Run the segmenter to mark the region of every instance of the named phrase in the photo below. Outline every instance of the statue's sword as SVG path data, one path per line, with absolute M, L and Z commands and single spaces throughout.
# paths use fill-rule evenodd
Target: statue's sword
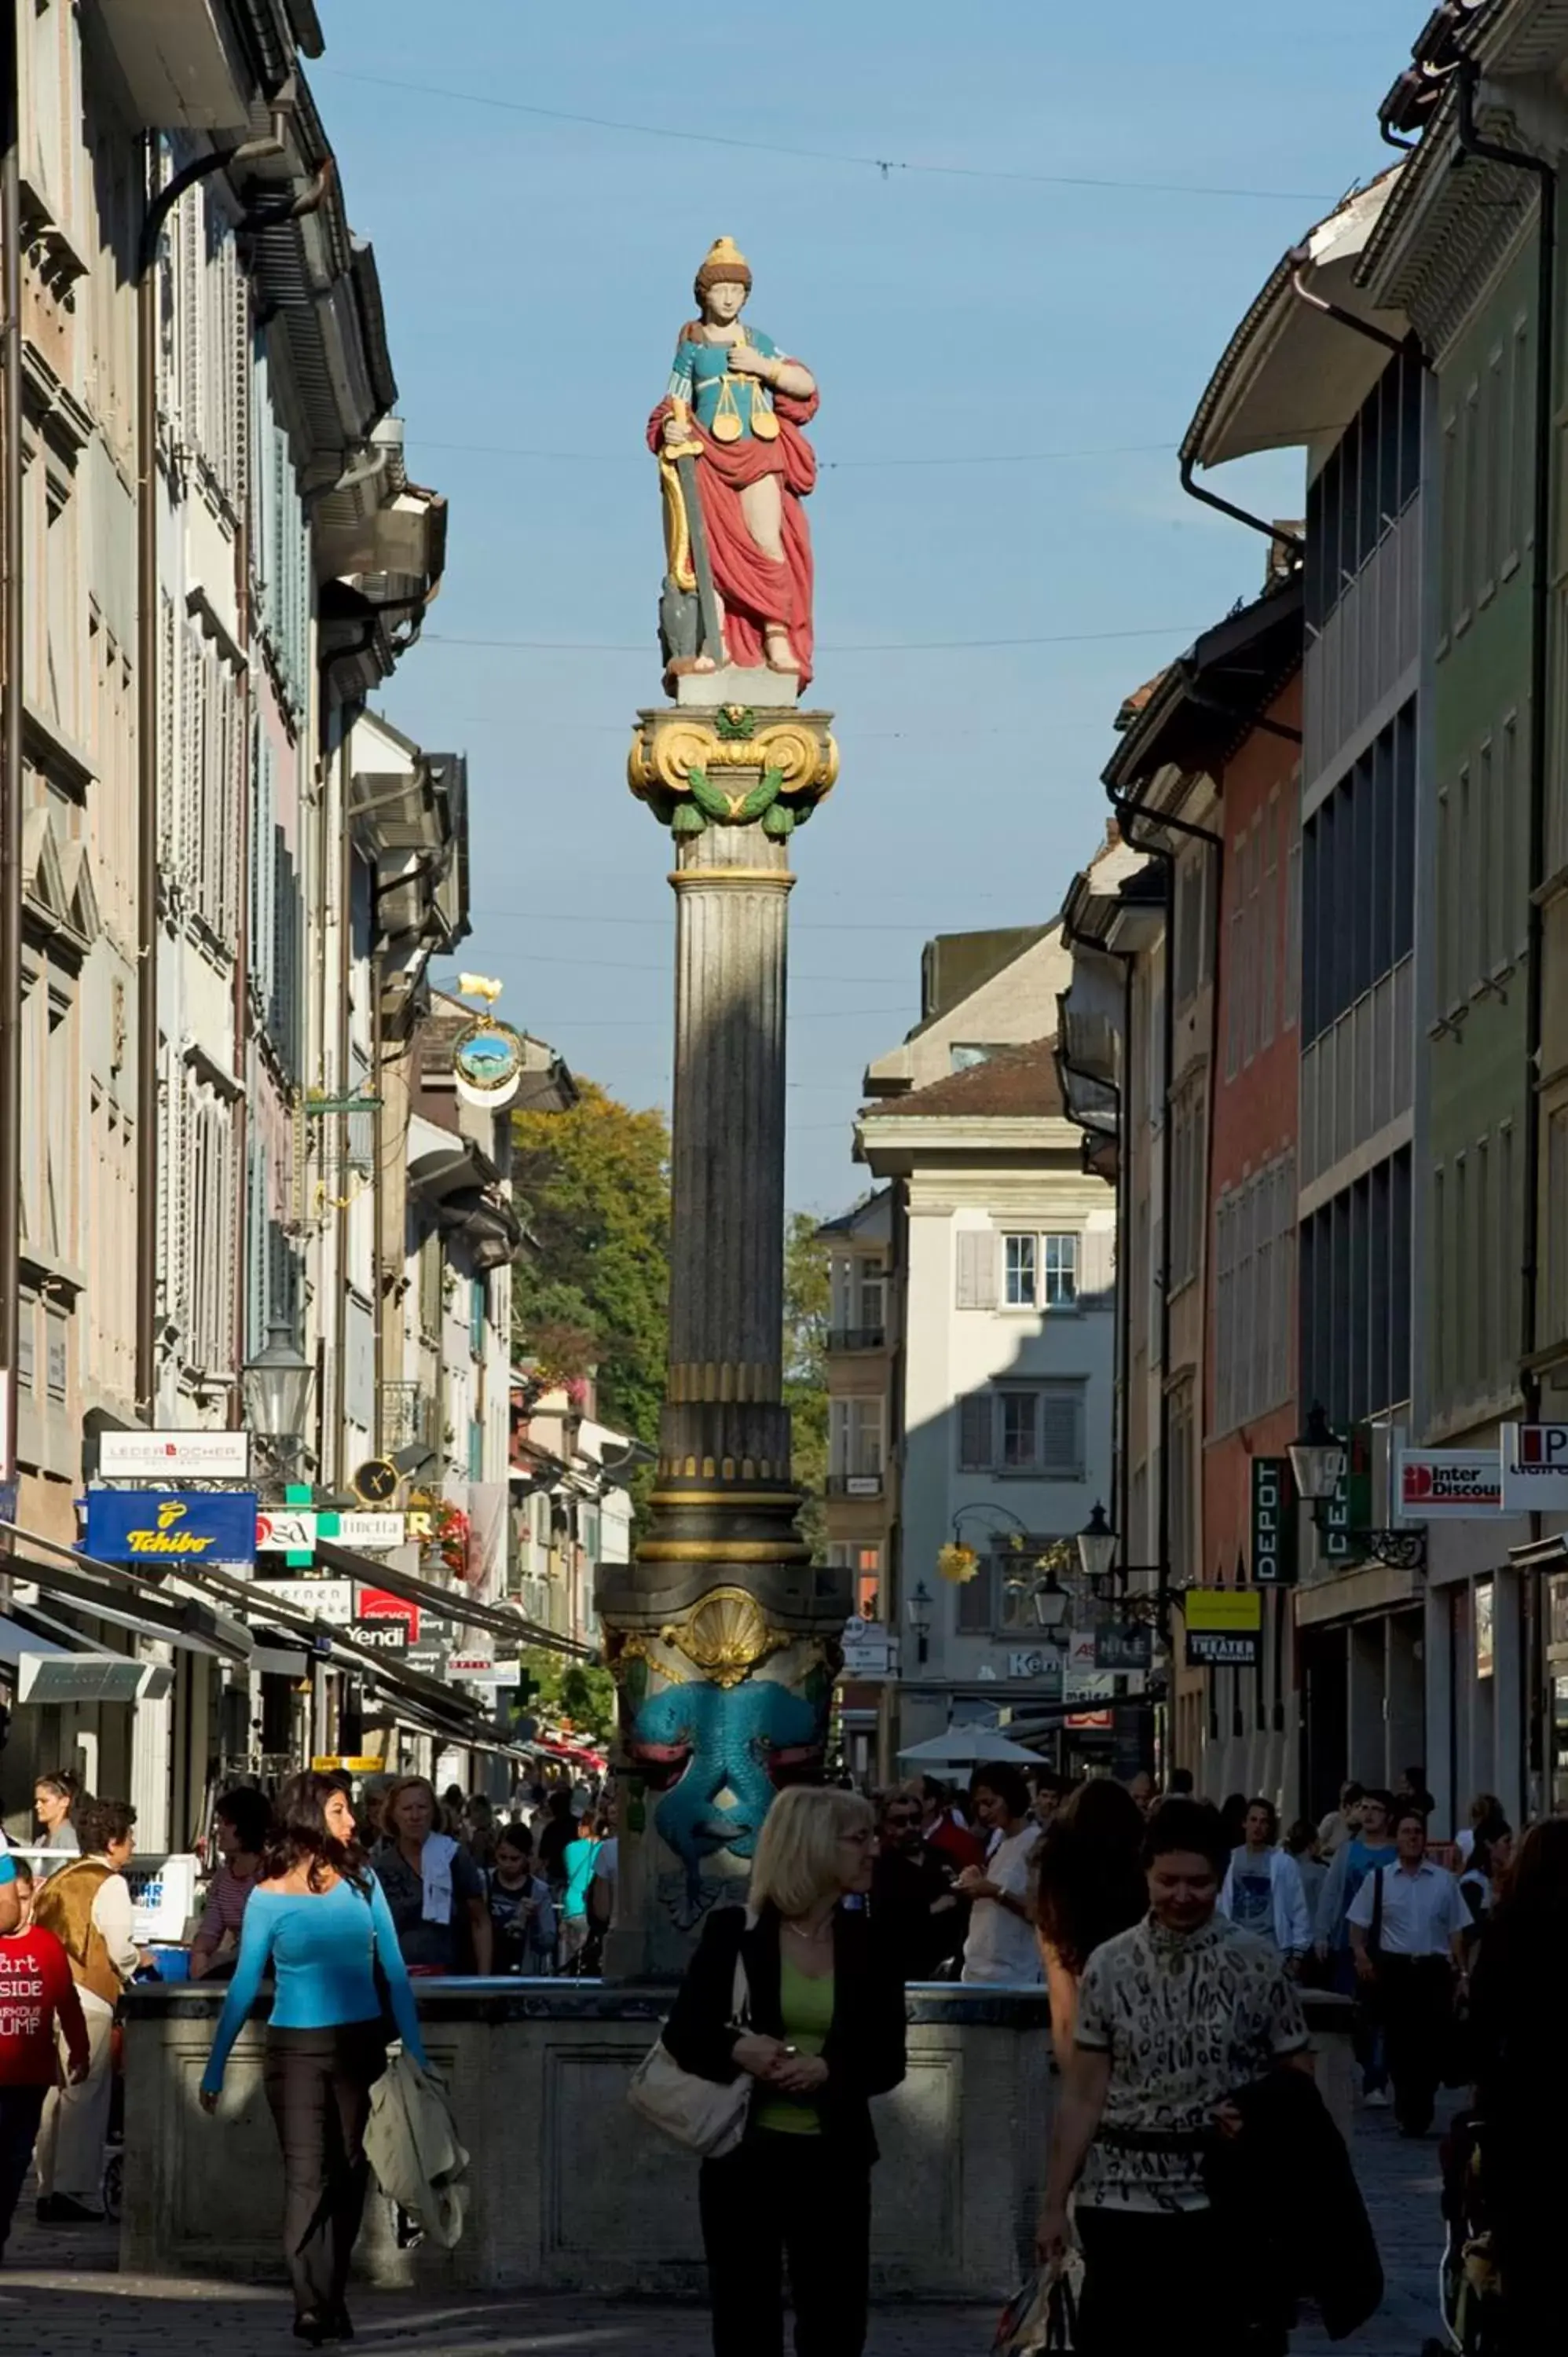
M 703 445 L 693 437 L 667 448 L 665 455 L 673 459 L 682 496 L 696 584 L 701 630 L 701 649 L 719 666 L 724 661 L 719 609 L 696 471 Z M 690 413 L 686 404 L 678 400 L 671 404 L 677 425 L 689 434 Z

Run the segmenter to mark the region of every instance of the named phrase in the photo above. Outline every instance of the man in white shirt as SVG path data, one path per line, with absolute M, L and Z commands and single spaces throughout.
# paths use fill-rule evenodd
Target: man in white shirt
M 1455 1979 L 1464 1980 L 1464 1935 L 1469 1914 L 1455 1878 L 1426 1857 L 1426 1815 L 1407 1803 L 1394 1818 L 1396 1860 L 1368 1874 L 1348 1912 L 1347 1922 L 1358 1977 L 1374 1998 L 1383 2028 L 1400 2133 L 1419 2137 L 1430 2129 L 1452 2024 Z
M 53 2089 L 47 2100 L 37 2147 L 39 2223 L 66 2224 L 102 2219 L 101 2195 L 112 2093 L 112 2030 L 117 1996 L 141 1961 L 134 1937 L 133 1900 L 124 1871 L 134 1857 L 135 1810 L 124 1802 L 91 1799 L 81 1802 L 77 1816 L 81 1856 L 64 1865 L 39 1888 L 36 1920 L 58 1938 L 66 1951 L 88 2031 L 91 2059 L 86 2080 Z
M 1009 1764 L 993 1764 L 977 1769 L 972 1790 L 974 1815 L 990 1840 L 984 1867 L 966 1867 L 957 1880 L 957 1891 L 972 1901 L 970 1930 L 965 1943 L 961 1977 L 965 1983 L 1035 1986 L 1044 1980 L 1043 1962 L 1030 1915 L 1029 1862 L 1041 1833 L 1030 1812 L 1030 1793 L 1021 1771 Z

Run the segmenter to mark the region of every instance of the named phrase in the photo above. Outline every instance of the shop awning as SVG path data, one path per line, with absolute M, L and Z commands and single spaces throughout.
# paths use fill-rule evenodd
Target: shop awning
M 122 1587 L 90 1578 L 81 1573 L 18 1555 L 10 1558 L 11 1577 L 32 1582 L 52 1598 L 91 1614 L 94 1618 L 144 1638 L 170 1644 L 176 1649 L 245 1663 L 252 1657 L 251 1639 L 244 1626 L 192 1598 L 155 1598 L 127 1583 Z
M 166 1665 L 147 1663 L 86 1644 L 64 1644 L 8 1617 L 0 1617 L 0 1665 L 13 1674 L 17 1704 L 55 1704 L 82 1702 L 134 1702 L 160 1698 L 168 1692 L 173 1675 Z
M 317 1560 L 364 1585 L 379 1587 L 416 1605 L 435 1618 L 457 1625 L 480 1628 L 507 1638 L 514 1644 L 526 1644 L 565 1653 L 585 1660 L 596 1660 L 596 1649 L 547 1631 L 510 1606 L 484 1603 L 460 1592 L 425 1580 L 416 1575 L 318 1538 L 315 1550 Z

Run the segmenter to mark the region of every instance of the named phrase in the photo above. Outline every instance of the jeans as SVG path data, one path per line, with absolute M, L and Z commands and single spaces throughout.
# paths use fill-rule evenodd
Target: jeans
M 317 2029 L 268 2029 L 263 2084 L 282 2149 L 285 2179 L 284 2246 L 298 2315 L 337 2310 L 343 2305 L 353 2249 L 360 2231 L 369 2177 L 363 2145 L 371 2087 L 385 2069 L 386 2033 L 378 2020 Z
M 48 2089 L 43 2085 L 0 2085 L 0 2252 L 4 2251 L 21 2190 L 33 2154 Z
M 795 2323 L 795 2357 L 862 2357 L 867 2329 L 870 2210 L 870 2162 L 842 2156 L 830 2137 L 756 2131 L 732 2154 L 703 2163 L 700 2179 L 701 2219 L 709 2275 L 714 2357 L 782 2357 L 784 2343 L 782 2277 L 788 2261 Z
M 1362 2000 L 1353 2035 L 1353 2050 L 1362 2073 L 1362 2096 L 1386 2090 L 1388 2079 L 1383 2032 L 1366 2004 L 1364 1986 L 1356 1973 L 1354 1953 L 1348 1948 L 1334 1953 L 1332 1986 L 1336 1993 Z
M 1157 2351 L 1159 2357 L 1277 2357 L 1286 2345 L 1279 2331 L 1255 2330 L 1249 2325 L 1239 2293 L 1246 2278 L 1235 2251 L 1227 2249 L 1222 2224 L 1210 2209 L 1165 2214 L 1079 2206 L 1074 2222 L 1086 2264 L 1076 2343 L 1079 2357 L 1140 2357 Z

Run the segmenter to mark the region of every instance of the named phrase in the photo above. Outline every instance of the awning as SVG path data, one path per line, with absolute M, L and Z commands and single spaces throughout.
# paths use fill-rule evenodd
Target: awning
M 0 1617 L 0 1663 L 14 1674 L 17 1703 L 119 1702 L 134 1703 L 144 1699 L 158 1699 L 167 1693 L 173 1677 L 166 1665 L 146 1663 L 87 1644 L 65 1645 L 9 1618 Z
M 126 1584 L 123 1590 L 29 1557 L 12 1556 L 9 1566 L 13 1577 L 28 1579 L 55 1598 L 102 1620 L 148 1640 L 165 1642 L 177 1649 L 247 1663 L 252 1649 L 245 1628 L 191 1598 L 156 1599 Z
M 555 1651 L 590 1661 L 597 1659 L 597 1649 L 560 1636 L 532 1621 L 512 1607 L 485 1603 L 318 1537 L 315 1550 L 317 1560 L 364 1585 L 379 1587 L 414 1604 L 435 1618 L 458 1626 L 474 1626 L 508 1638 L 511 1641 Z

